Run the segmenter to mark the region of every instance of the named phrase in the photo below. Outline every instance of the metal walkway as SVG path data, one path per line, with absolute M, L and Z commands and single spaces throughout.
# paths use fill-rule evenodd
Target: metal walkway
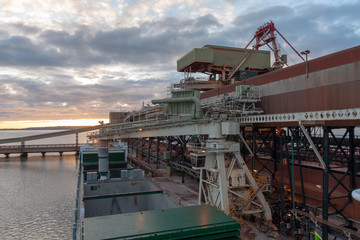
M 0 139 L 0 144 L 12 143 L 17 142 L 22 142 L 47 138 L 62 136 L 67 135 L 76 134 L 89 131 L 100 129 L 103 126 L 101 125 L 95 125 L 97 126 L 92 126 L 75 129 L 62 131 L 55 132 L 43 134 L 33 135 L 29 136 L 21 137 L 14 138 Z
M 80 150 L 80 145 L 82 144 L 48 144 L 46 145 L 0 145 L 0 154 L 5 154 L 7 157 L 11 154 L 19 154 L 26 155 L 29 153 L 41 153 L 44 155 L 49 152 L 59 152 L 61 156 L 63 152 L 79 152 Z

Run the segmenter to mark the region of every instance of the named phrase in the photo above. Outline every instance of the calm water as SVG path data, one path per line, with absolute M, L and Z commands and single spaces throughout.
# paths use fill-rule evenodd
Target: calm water
M 72 226 L 74 218 L 75 199 L 77 179 L 78 164 L 75 155 L 70 152 L 60 158 L 59 154 L 47 154 L 44 158 L 40 155 L 31 155 L 26 159 L 22 159 L 18 156 L 11 154 L 9 159 L 0 154 L 0 239 L 72 239 Z M 63 136 L 49 139 L 26 142 L 26 144 L 69 143 L 75 143 L 75 136 Z M 43 131 L 33 130 L 31 131 L 0 131 L 0 139 L 14 137 L 46 133 L 51 131 Z M 79 143 L 85 142 L 86 133 L 79 135 Z

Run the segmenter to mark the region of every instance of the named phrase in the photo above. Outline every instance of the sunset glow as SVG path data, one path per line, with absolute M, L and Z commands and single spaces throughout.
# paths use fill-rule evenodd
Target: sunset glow
M 90 126 L 99 125 L 99 121 L 104 121 L 104 123 L 108 123 L 108 119 L 69 119 L 65 120 L 51 120 L 21 121 L 6 121 L 0 122 L 0 129 L 21 129 L 25 128 L 44 127 L 48 127 L 69 126 Z

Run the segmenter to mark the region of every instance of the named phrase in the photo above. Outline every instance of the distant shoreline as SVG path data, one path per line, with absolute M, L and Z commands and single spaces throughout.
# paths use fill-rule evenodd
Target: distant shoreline
M 11 131 L 17 130 L 21 131 L 26 130 L 65 130 L 81 128 L 86 127 L 88 126 L 59 126 L 57 127 L 40 127 L 24 128 L 14 128 L 0 129 L 2 131 L 12 130 Z

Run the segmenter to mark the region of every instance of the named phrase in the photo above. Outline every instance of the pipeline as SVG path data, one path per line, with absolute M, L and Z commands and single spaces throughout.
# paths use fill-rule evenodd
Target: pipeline
M 360 189 L 357 189 L 353 191 L 352 194 L 352 198 L 358 201 L 360 201 Z

